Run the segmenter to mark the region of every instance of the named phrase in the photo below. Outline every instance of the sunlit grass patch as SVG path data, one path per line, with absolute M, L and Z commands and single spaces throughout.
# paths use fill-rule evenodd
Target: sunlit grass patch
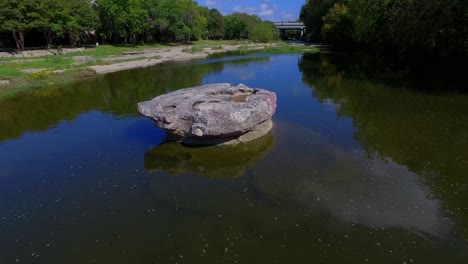
M 189 48 L 187 48 L 182 50 L 182 52 L 189 53 L 198 53 L 203 52 L 203 47 L 197 46 L 193 46 Z
M 301 45 L 287 45 L 281 44 L 279 45 L 274 46 L 266 48 L 265 48 L 264 52 L 271 54 L 285 54 L 304 53 L 316 53 L 320 52 L 320 49 L 316 47 L 307 46 Z
M 26 77 L 26 78 L 31 80 L 38 79 L 44 79 L 48 77 L 53 74 L 53 72 L 52 70 L 48 70 L 44 69 L 44 70 L 35 71 L 27 74 Z

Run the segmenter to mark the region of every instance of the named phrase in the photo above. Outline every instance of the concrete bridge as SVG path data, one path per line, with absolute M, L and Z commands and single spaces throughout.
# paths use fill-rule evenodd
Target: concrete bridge
M 274 24 L 281 34 L 281 36 L 284 36 L 286 30 L 300 30 L 301 32 L 301 36 L 302 38 L 304 34 L 306 29 L 305 25 L 301 22 L 275 22 Z

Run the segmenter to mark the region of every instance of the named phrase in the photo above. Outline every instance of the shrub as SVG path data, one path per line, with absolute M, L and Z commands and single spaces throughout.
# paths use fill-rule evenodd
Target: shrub
M 278 31 L 275 26 L 271 23 L 267 22 L 263 22 L 255 26 L 252 32 L 252 38 L 255 42 L 266 43 L 273 41 L 278 39 L 279 35 Z
M 41 70 L 33 72 L 27 74 L 26 78 L 29 79 L 44 79 L 48 77 L 53 74 L 53 71 L 49 69 L 43 69 L 45 70 Z

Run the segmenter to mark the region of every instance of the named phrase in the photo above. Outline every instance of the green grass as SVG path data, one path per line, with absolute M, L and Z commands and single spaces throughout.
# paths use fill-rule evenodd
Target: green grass
M 165 46 L 158 44 L 156 45 L 130 46 L 118 46 L 102 45 L 90 50 L 76 52 L 68 54 L 55 56 L 48 56 L 33 58 L 4 58 L 0 59 L 1 64 L 0 71 L 0 79 L 25 77 L 27 73 L 23 73 L 22 70 L 27 69 L 48 69 L 52 70 L 59 69 L 63 69 L 67 70 L 81 68 L 88 66 L 108 64 L 127 61 L 130 60 L 121 60 L 114 62 L 105 62 L 101 59 L 111 56 L 120 55 L 127 51 L 138 51 L 147 49 L 160 48 Z M 85 56 L 83 55 L 96 57 L 96 61 L 74 66 L 73 56 Z
M 204 48 L 205 47 L 199 46 L 195 46 L 197 45 L 193 46 L 189 48 L 183 49 L 182 52 L 194 54 L 192 53 L 198 53 L 203 52 Z
M 250 44 L 254 43 L 253 41 L 249 40 L 202 40 L 198 41 L 195 41 L 193 44 L 200 46 L 211 47 L 211 46 L 228 45 L 239 45 Z
M 301 45 L 300 45 L 299 45 L 277 44 L 279 45 L 269 47 L 264 50 L 264 52 L 271 54 L 287 54 L 306 53 L 316 53 L 320 52 L 320 49 L 316 47 L 313 47 Z
M 45 88 L 52 87 L 58 87 L 67 84 L 76 82 L 77 80 L 81 80 L 91 78 L 95 76 L 95 72 L 88 68 L 84 68 L 78 69 L 69 70 L 63 73 L 52 74 L 44 78 L 31 79 L 25 78 L 15 78 L 11 79 L 15 86 L 8 86 L 0 87 L 0 99 L 12 98 L 22 93 Z
M 0 78 L 10 78 L 24 77 L 28 74 L 21 71 L 23 70 L 28 69 L 47 69 L 51 70 L 60 69 L 70 69 L 73 62 L 73 60 L 71 57 L 65 56 L 49 56 L 45 57 L 37 58 L 27 62 L 17 62 L 14 60 L 9 60 L 0 67 Z

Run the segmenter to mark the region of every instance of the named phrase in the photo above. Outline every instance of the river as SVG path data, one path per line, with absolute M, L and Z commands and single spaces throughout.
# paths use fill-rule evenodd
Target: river
M 64 87 L 50 87 L 0 102 L 0 263 L 323 263 L 468 263 L 468 95 L 449 89 L 421 89 L 421 86 L 449 86 L 453 84 L 428 80 L 402 82 L 398 72 L 383 77 L 352 58 L 340 54 L 288 55 L 258 54 L 225 56 L 179 63 L 169 63 L 153 67 L 110 74 Z M 165 141 L 165 134 L 136 112 L 136 103 L 178 89 L 216 82 L 243 83 L 249 86 L 269 89 L 277 93 L 278 105 L 272 132 L 248 145 L 231 147 L 189 148 Z

